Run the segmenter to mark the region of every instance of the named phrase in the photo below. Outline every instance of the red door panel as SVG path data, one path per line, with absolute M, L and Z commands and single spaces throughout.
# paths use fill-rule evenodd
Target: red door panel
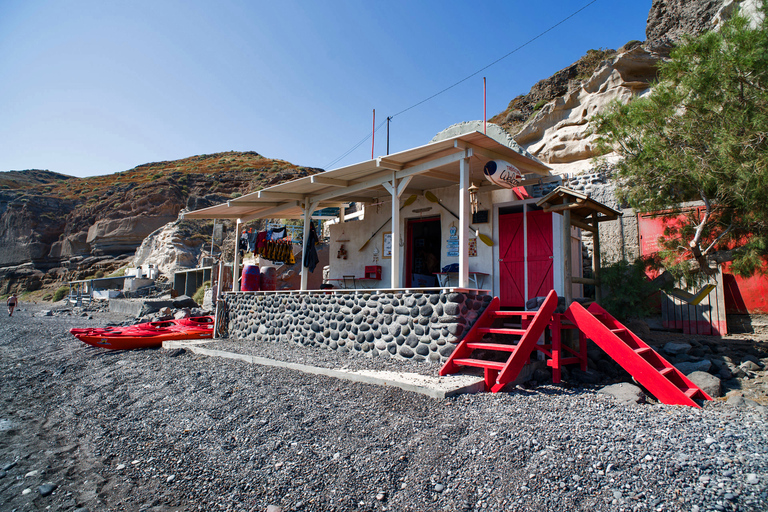
M 499 238 L 500 242 L 499 254 L 500 260 L 499 264 L 500 274 L 500 307 L 523 308 L 525 303 L 524 290 L 524 240 L 523 217 L 522 213 L 499 215 Z
M 540 211 L 530 211 L 527 214 L 528 224 L 528 298 L 547 295 L 553 288 L 553 249 L 552 242 L 553 238 L 552 219 L 552 213 Z

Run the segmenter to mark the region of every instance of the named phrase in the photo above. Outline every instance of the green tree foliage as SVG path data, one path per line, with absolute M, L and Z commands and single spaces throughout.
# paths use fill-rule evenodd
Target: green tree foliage
M 650 262 L 639 258 L 632 262 L 621 260 L 602 267 L 601 272 L 601 281 L 605 294 L 601 305 L 610 313 L 621 321 L 631 318 L 642 318 L 651 316 L 657 313 L 657 306 L 651 298 L 661 288 L 659 284 L 649 281 L 646 276 L 646 269 L 651 266 Z
M 614 149 L 623 159 L 618 165 L 619 196 L 635 209 L 642 211 L 668 211 L 679 216 L 681 205 L 698 200 L 705 207 L 687 213 L 686 222 L 669 225 L 665 233 L 662 255 L 665 267 L 679 274 L 700 271 L 712 274 L 711 261 L 733 261 L 733 270 L 746 276 L 755 273 L 768 253 L 768 32 L 764 24 L 758 30 L 751 30 L 747 19 L 737 16 L 727 22 L 719 31 L 688 38 L 672 51 L 670 59 L 659 66 L 659 80 L 651 94 L 623 105 L 615 103 L 608 112 L 595 118 L 593 124 L 607 150 Z M 763 0 L 762 15 L 768 14 L 768 0 Z

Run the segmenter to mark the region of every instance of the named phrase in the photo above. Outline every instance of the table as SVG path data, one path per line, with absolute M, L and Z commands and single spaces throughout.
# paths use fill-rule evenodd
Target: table
M 451 278 L 455 277 L 458 284 L 458 272 L 437 272 L 435 274 L 441 287 L 451 287 Z M 476 289 L 483 289 L 484 281 L 489 274 L 480 272 L 475 272 L 469 271 L 469 280 L 475 284 Z

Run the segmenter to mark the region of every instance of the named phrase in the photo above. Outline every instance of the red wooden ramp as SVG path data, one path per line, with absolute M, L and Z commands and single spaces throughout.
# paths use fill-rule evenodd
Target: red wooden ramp
M 498 392 L 507 384 L 515 379 L 529 359 L 539 339 L 548 325 L 557 306 L 558 298 L 553 289 L 547 296 L 544 302 L 537 312 L 499 311 L 499 298 L 495 297 L 457 347 L 438 373 L 442 376 L 458 372 L 461 366 L 484 368 L 485 384 L 487 390 Z M 533 318 L 526 329 L 493 328 L 494 320 L 508 317 Z M 504 334 L 520 337 L 516 344 L 482 342 L 482 337 L 487 334 Z M 508 353 L 505 362 L 472 358 L 472 353 L 476 350 L 482 350 L 488 353 Z
M 590 305 L 588 310 L 578 303 L 573 302 L 565 314 L 585 336 L 591 339 L 661 402 L 670 405 L 686 405 L 699 407 L 693 399 L 713 400 L 709 396 L 666 360 L 597 304 Z

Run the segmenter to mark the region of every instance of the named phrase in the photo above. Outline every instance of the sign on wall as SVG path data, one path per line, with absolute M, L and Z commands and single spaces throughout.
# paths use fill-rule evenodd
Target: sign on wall
M 383 247 L 382 254 L 382 258 L 392 258 L 392 232 L 383 232 L 382 249 Z
M 450 234 L 448 240 L 446 241 L 447 257 L 458 257 L 459 253 L 459 238 L 457 232 L 457 228 L 454 226 L 450 226 Z
M 477 255 L 477 238 L 469 238 L 468 243 L 469 253 L 469 257 L 476 257 Z

